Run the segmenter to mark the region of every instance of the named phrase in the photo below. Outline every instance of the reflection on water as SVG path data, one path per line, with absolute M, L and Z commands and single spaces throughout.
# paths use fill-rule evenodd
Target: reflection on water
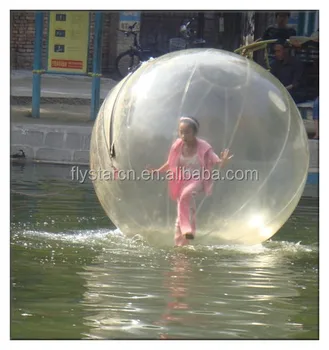
M 313 201 L 303 200 L 289 221 L 272 240 L 262 245 L 250 247 L 221 246 L 173 248 L 160 249 L 149 245 L 140 238 L 129 239 L 113 229 L 98 203 L 90 183 L 76 184 L 69 180 L 69 168 L 44 166 L 36 167 L 16 168 L 12 170 L 11 272 L 12 308 L 11 334 L 14 339 L 248 339 L 318 339 L 318 236 L 317 231 L 318 209 Z
M 264 339 L 302 337 L 307 331 L 299 320 L 299 314 L 307 313 L 307 307 L 299 303 L 303 289 L 307 283 L 312 290 L 317 279 L 305 281 L 303 271 L 290 268 L 293 264 L 288 257 L 296 247 L 288 246 L 277 249 L 258 247 L 246 252 L 225 247 L 209 249 L 205 251 L 200 248 L 195 250 L 150 252 L 150 248 L 132 247 L 124 260 L 117 257 L 122 254 L 109 248 L 96 260 L 100 262 L 86 268 L 83 276 L 86 280 L 87 289 L 83 303 L 88 311 L 85 324 L 91 329 L 86 339 L 133 338 L 160 339 Z M 301 256 L 306 253 L 302 246 L 297 253 Z M 303 280 L 303 287 L 298 284 Z

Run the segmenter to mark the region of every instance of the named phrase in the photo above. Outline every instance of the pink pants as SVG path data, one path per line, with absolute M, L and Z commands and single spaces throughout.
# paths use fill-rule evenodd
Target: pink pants
M 183 246 L 188 244 L 190 242 L 183 235 L 187 233 L 191 233 L 195 236 L 196 228 L 196 206 L 195 197 L 198 192 L 202 189 L 202 183 L 199 181 L 191 180 L 184 185 L 177 201 L 177 218 L 175 226 L 175 246 Z

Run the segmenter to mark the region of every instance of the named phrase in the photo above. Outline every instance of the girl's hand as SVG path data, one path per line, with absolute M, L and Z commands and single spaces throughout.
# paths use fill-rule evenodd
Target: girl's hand
M 231 159 L 234 155 L 232 154 L 231 156 L 229 153 L 229 149 L 226 149 L 220 153 L 220 157 L 222 161 L 222 163 L 224 163 Z

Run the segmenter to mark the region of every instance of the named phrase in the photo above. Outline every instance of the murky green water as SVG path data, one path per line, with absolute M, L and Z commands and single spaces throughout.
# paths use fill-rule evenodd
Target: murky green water
M 316 200 L 306 199 L 302 201 L 289 221 L 271 241 L 259 246 L 244 248 L 223 246 L 176 249 L 172 248 L 162 249 L 148 246 L 140 239 L 127 239 L 116 231 L 100 206 L 90 183 L 80 184 L 71 181 L 70 167 L 44 166 L 12 166 L 11 224 L 11 339 L 318 339 L 318 204 Z

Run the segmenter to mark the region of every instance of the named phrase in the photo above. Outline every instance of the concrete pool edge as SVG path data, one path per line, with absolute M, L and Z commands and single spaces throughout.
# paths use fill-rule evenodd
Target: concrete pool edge
M 51 162 L 55 163 L 72 164 L 89 164 L 89 158 L 90 140 L 92 129 L 92 125 L 85 126 L 81 125 L 57 125 L 12 123 L 11 127 L 11 155 L 22 149 L 26 156 L 27 161 Z
M 17 152 L 21 149 L 25 152 L 26 159 L 15 159 L 16 163 L 23 163 L 28 162 L 44 164 L 58 164 L 76 166 L 89 166 L 89 159 L 90 141 L 93 124 L 85 125 L 41 124 L 39 120 L 39 124 L 29 123 L 20 123 L 15 122 L 11 124 L 11 155 Z M 309 140 L 310 159 L 309 168 L 309 172 L 305 190 L 303 195 L 315 197 L 318 197 L 319 173 L 319 141 L 310 139 Z
M 20 149 L 23 149 L 28 159 L 44 161 L 65 162 L 79 162 L 89 164 L 89 159 L 90 141 L 93 124 L 88 125 L 78 124 L 74 125 L 60 124 L 51 124 L 17 123 L 15 122 L 11 124 L 11 154 L 16 152 Z M 310 168 L 319 168 L 319 141 L 315 140 L 309 139 L 310 162 L 309 165 Z

